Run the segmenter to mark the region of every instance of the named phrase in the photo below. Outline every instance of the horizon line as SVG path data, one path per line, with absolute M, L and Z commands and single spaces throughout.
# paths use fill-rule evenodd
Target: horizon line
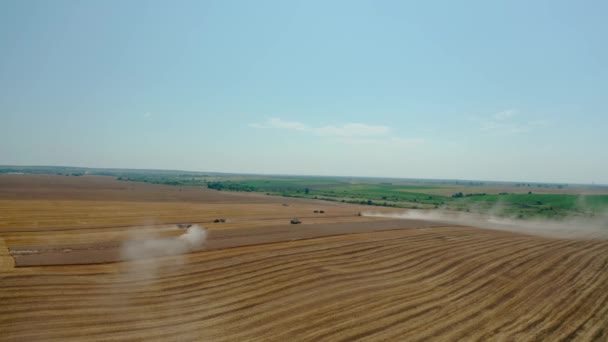
M 446 178 L 427 178 L 405 177 L 375 176 L 361 176 L 339 175 L 304 174 L 260 173 L 238 172 L 216 171 L 199 171 L 171 169 L 149 168 L 96 167 L 82 166 L 52 165 L 30 165 L 0 164 L 0 168 L 17 168 L 21 167 L 28 168 L 68 168 L 79 169 L 102 170 L 133 171 L 150 171 L 173 172 L 204 173 L 230 175 L 259 176 L 298 177 L 317 177 L 340 178 L 377 179 L 407 180 L 440 181 L 463 182 L 475 182 L 527 184 L 544 185 L 570 185 L 598 187 L 606 187 L 608 184 L 591 182 L 591 183 L 550 182 L 528 181 L 496 180 Z

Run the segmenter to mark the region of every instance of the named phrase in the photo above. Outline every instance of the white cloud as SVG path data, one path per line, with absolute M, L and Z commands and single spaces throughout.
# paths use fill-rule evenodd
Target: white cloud
M 494 134 L 506 134 L 504 135 L 519 134 L 528 132 L 536 128 L 549 125 L 549 121 L 545 120 L 538 120 L 526 121 L 516 120 L 515 117 L 518 113 L 518 111 L 511 109 L 496 113 L 489 118 L 480 119 L 479 124 L 480 130 L 493 133 Z
M 510 110 L 505 110 L 494 114 L 493 117 L 495 120 L 502 121 L 507 120 L 513 117 L 517 114 L 517 111 L 512 109 L 508 109 Z
M 397 137 L 375 138 L 363 138 L 343 137 L 331 139 L 334 141 L 346 144 L 357 145 L 386 145 L 402 147 L 408 147 L 417 146 L 426 142 L 426 140 L 421 138 L 401 138 Z
M 393 136 L 389 127 L 380 125 L 371 125 L 360 123 L 348 123 L 340 125 L 330 125 L 315 127 L 296 121 L 288 121 L 277 118 L 272 118 L 263 123 L 255 123 L 249 124 L 249 127 L 260 129 L 278 129 L 298 131 L 330 139 L 329 141 L 353 145 L 389 145 L 406 147 L 418 145 L 425 142 L 423 139 L 415 138 L 404 138 Z
M 480 130 L 485 131 L 496 133 L 509 134 L 517 134 L 527 132 L 532 128 L 530 126 L 523 124 L 511 122 L 503 122 L 492 120 L 487 121 L 482 121 L 480 124 Z
M 528 125 L 536 127 L 542 127 L 551 125 L 551 121 L 547 120 L 534 120 L 528 122 Z
M 361 136 L 384 135 L 388 134 L 390 130 L 387 126 L 376 126 L 357 123 L 351 123 L 340 126 L 326 126 L 313 129 L 315 133 L 321 136 L 339 136 L 346 137 Z
M 329 137 L 351 137 L 374 136 L 380 136 L 387 135 L 390 131 L 389 127 L 377 125 L 370 125 L 359 123 L 349 123 L 337 126 L 332 125 L 317 127 L 313 127 L 300 122 L 283 120 L 279 118 L 271 118 L 265 124 L 254 123 L 249 125 L 250 127 L 257 128 L 272 128 L 292 130 L 307 132 L 320 136 Z
M 301 131 L 311 131 L 312 129 L 308 126 L 304 124 L 299 122 L 287 121 L 277 118 L 273 118 L 268 121 L 269 126 L 274 128 L 289 129 Z

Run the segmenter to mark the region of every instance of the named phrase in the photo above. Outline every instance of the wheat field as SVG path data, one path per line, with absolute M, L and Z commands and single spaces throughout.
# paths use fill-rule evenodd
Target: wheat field
M 70 265 L 39 267 L 14 267 L 9 248 L 45 243 L 45 236 L 53 243 L 80 241 L 78 235 L 88 236 L 84 241 L 120 241 L 124 228 L 94 228 L 104 223 L 101 217 L 116 209 L 117 197 L 106 195 L 105 200 L 80 198 L 77 194 L 57 194 L 67 199 L 16 198 L 15 190 L 0 192 L 2 208 L 22 208 L 1 211 L 4 224 L 0 230 L 0 341 L 116 341 L 415 341 L 538 341 L 606 341 L 608 334 L 608 241 L 557 239 L 461 226 L 430 226 L 336 235 L 214 250 L 142 260 L 94 265 Z M 280 222 L 299 210 L 303 215 L 320 204 L 294 200 L 284 207 L 280 198 L 251 199 L 234 195 L 232 202 L 214 205 L 235 205 L 239 212 L 224 208 L 224 214 L 244 218 L 232 227 L 209 227 L 211 233 L 225 229 L 246 229 L 248 222 L 258 222 L 269 216 Z M 142 218 L 127 214 L 130 208 L 167 209 L 154 222 L 173 221 L 171 210 L 211 205 L 212 200 L 188 200 L 179 208 L 179 199 L 147 201 L 133 195 L 123 207 L 124 225 L 130 225 Z M 330 207 L 333 216 L 316 220 L 328 224 L 335 220 L 347 225 L 356 207 L 345 206 Z M 62 209 L 71 213 L 65 223 L 74 229 L 44 231 L 30 228 L 59 228 Z M 204 222 L 217 214 L 217 207 L 208 214 L 189 214 Z M 80 184 L 82 195 L 99 191 Z M 120 219 L 114 219 L 107 226 L 121 225 Z M 360 218 L 373 225 L 379 222 L 369 218 Z M 44 201 L 30 207 L 31 201 Z

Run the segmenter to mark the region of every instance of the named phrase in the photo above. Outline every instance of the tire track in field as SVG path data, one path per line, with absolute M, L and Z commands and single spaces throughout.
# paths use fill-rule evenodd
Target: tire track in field
M 230 294 L 226 294 L 227 297 L 232 297 L 232 294 L 228 293 Z M 76 294 L 76 296 L 77 296 L 77 295 Z
M 503 319 L 495 324 L 491 329 L 494 333 L 478 336 L 481 339 L 486 340 L 494 335 L 510 331 L 516 334 L 522 331 L 531 330 L 546 320 L 550 320 L 550 316 L 554 310 L 551 302 L 547 302 L 546 304 L 537 306 L 526 311 L 524 315 L 509 317 L 509 319 Z M 590 282 L 595 282 L 595 279 L 601 278 L 602 270 L 605 268 L 606 260 L 600 270 L 592 270 L 590 276 L 577 280 L 580 274 L 591 267 L 593 263 L 597 261 L 597 256 L 591 255 L 583 266 L 577 267 L 578 271 L 573 272 L 565 282 L 568 286 L 564 287 L 561 292 L 557 294 L 553 293 L 555 300 L 567 300 L 572 303 L 572 299 L 576 300 L 579 296 L 572 298 L 569 295 L 577 288 L 584 288 Z M 602 287 L 597 287 L 596 291 L 601 291 Z
M 0 273 L 4 272 L 8 272 L 11 271 L 14 267 L 14 260 L 10 254 L 10 252 L 6 245 L 4 239 L 0 237 Z
M 0 319 L 0 341 L 34 340 L 133 339 L 156 341 L 175 340 L 301 340 L 305 341 L 346 340 L 494 339 L 532 340 L 540 336 L 554 340 L 600 340 L 606 337 L 608 310 L 607 242 L 556 240 L 461 227 L 457 229 L 439 228 L 423 231 L 398 231 L 367 233 L 356 236 L 337 236 L 270 246 L 249 247 L 190 255 L 179 265 L 171 258 L 159 259 L 159 265 L 142 270 L 158 272 L 151 278 L 128 278 L 116 264 L 115 272 L 107 272 L 108 267 L 91 267 L 81 274 L 77 267 L 51 268 L 15 272 L 1 276 Z
M 470 296 L 474 296 L 486 286 L 491 283 L 492 279 L 488 279 L 488 272 L 480 268 L 476 273 L 478 277 L 473 279 L 461 278 L 463 284 L 447 294 L 439 292 L 415 302 L 407 304 L 406 308 L 415 307 L 420 311 L 424 310 L 428 311 L 440 308 L 443 303 L 451 303 Z M 403 310 L 403 307 L 393 305 L 390 313 L 378 318 L 373 318 L 376 323 L 381 320 L 385 320 L 385 324 L 378 327 L 371 331 L 363 331 L 357 334 L 354 338 L 368 338 L 375 334 L 379 334 L 386 330 L 390 326 L 406 323 L 415 318 L 421 316 L 419 313 L 409 313 L 405 316 L 398 316 L 404 312 L 408 312 L 410 310 Z M 546 250 L 539 248 L 537 257 L 550 253 Z M 529 250 L 529 246 L 524 248 L 524 252 L 529 252 L 528 255 L 533 254 Z M 517 255 L 514 259 L 520 259 L 522 255 Z M 422 321 L 423 326 L 427 324 L 427 320 Z M 423 327 L 419 326 L 420 332 L 424 331 Z M 427 308 L 419 308 L 421 304 Z M 500 266 L 492 265 L 494 269 Z M 441 286 L 446 284 L 444 283 L 438 285 Z
M 531 281 L 512 285 L 510 289 L 506 289 L 500 292 L 505 294 L 500 295 L 499 300 L 490 301 L 485 307 L 478 307 L 460 312 L 462 316 L 464 311 L 465 316 L 456 321 L 447 324 L 443 331 L 435 332 L 434 335 L 441 335 L 457 327 L 459 332 L 451 332 L 450 336 L 456 339 L 469 339 L 468 335 L 478 326 L 486 324 L 495 317 L 494 312 L 497 307 L 501 306 L 503 310 L 508 310 L 513 306 L 518 304 L 540 296 L 547 290 L 546 284 L 550 284 L 554 286 L 560 285 L 560 279 L 555 272 L 551 272 L 555 266 L 561 264 L 564 258 L 572 256 L 563 254 L 555 257 L 549 265 L 547 260 L 537 266 L 543 270 Z M 573 263 L 575 266 L 584 261 L 574 259 Z M 579 250 L 577 255 L 587 252 L 583 250 Z M 500 299 L 504 300 L 501 303 Z
M 383 308 L 390 307 L 394 308 L 394 302 L 405 301 L 414 297 L 419 297 L 423 294 L 435 290 L 433 289 L 409 292 L 405 295 L 401 294 L 400 288 L 396 288 L 395 294 L 391 293 L 385 301 L 375 303 L 374 307 L 369 307 L 370 310 L 381 312 L 384 310 L 373 310 L 376 308 Z M 357 325 L 356 321 L 344 319 L 338 326 L 334 326 L 330 331 L 325 334 L 316 337 L 323 339 L 327 338 L 329 336 L 339 333 L 350 326 Z M 436 286 L 439 287 L 448 282 L 452 281 L 447 274 L 446 274 L 441 283 Z M 353 313 L 343 311 L 340 314 L 345 317 Z M 364 300 L 365 296 L 364 292 L 360 298 Z M 374 317 L 367 317 L 366 319 L 378 319 Z M 415 284 L 415 282 L 408 282 L 408 284 Z M 356 309 L 356 307 L 351 307 L 351 309 Z M 387 284 L 383 284 L 384 287 Z

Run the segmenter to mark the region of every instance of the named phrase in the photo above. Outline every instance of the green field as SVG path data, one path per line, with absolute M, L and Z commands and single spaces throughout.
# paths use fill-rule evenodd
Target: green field
M 162 170 L 96 169 L 69 167 L 34 167 L 0 166 L 0 173 L 39 173 L 69 176 L 97 175 L 112 176 L 120 180 L 143 182 L 176 186 L 199 186 L 221 191 L 233 191 L 256 192 L 279 196 L 307 198 L 358 204 L 414 209 L 440 209 L 478 213 L 486 213 L 523 219 L 532 217 L 553 218 L 604 215 L 608 212 L 608 187 L 600 186 L 536 183 L 517 183 L 450 180 L 399 179 L 299 176 L 274 176 Z
M 522 218 L 537 217 L 560 218 L 568 216 L 594 216 L 608 211 L 608 195 L 546 194 L 536 194 L 531 191 L 524 194 L 515 194 L 503 192 L 499 194 L 475 193 L 476 187 L 470 187 L 471 192 L 461 192 L 448 196 L 434 194 L 428 191 L 436 189 L 444 185 L 434 185 L 430 184 L 418 185 L 411 184 L 359 183 L 328 179 L 297 179 L 291 180 L 269 179 L 254 179 L 238 181 L 227 180 L 208 183 L 208 187 L 217 190 L 265 192 L 270 195 L 309 198 L 381 206 L 386 206 L 416 209 L 442 209 L 480 213 L 491 213 L 495 215 Z

